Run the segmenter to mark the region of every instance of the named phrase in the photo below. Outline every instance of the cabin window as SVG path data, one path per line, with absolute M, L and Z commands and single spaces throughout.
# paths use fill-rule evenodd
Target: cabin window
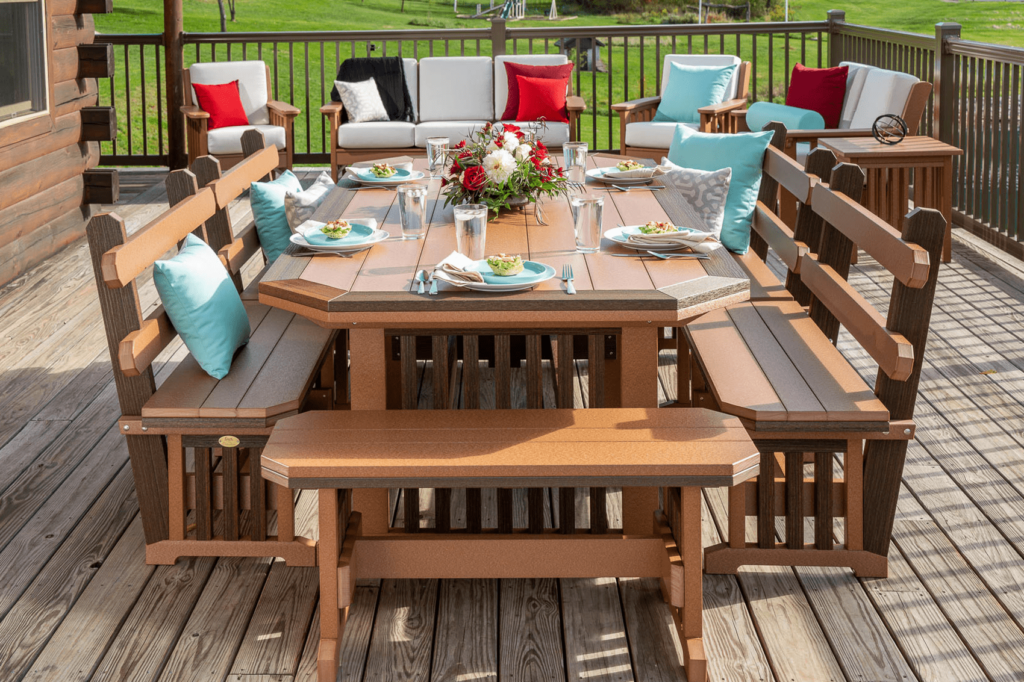
M 18 1 L 0 0 L 0 85 L 0 125 L 12 121 L 47 111 L 48 90 L 46 68 L 45 13 L 42 0 Z

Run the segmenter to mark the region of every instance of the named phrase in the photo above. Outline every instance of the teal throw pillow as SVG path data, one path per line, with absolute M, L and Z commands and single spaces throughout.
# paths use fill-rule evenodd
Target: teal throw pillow
M 685 126 L 678 125 L 668 153 L 669 161 L 682 167 L 708 171 L 732 168 L 732 175 L 724 213 L 721 240 L 724 246 L 731 251 L 741 254 L 746 253 L 749 247 L 752 215 L 756 205 L 761 179 L 764 156 L 773 136 L 773 131 L 733 134 L 716 134 L 693 131 Z
M 747 111 L 746 121 L 748 128 L 752 131 L 761 131 L 767 123 L 775 121 L 783 124 L 787 130 L 825 130 L 825 121 L 821 114 L 815 111 L 771 102 L 757 102 L 750 105 Z
M 202 369 L 217 380 L 228 375 L 235 352 L 248 342 L 251 329 L 246 311 L 239 294 L 223 265 L 212 249 L 199 238 L 189 233 L 180 252 L 170 260 L 157 260 L 154 265 L 154 283 L 168 317 L 186 346 Z
M 737 68 L 737 65 L 715 66 L 693 66 L 672 62 L 668 77 L 660 103 L 653 121 L 660 122 L 699 123 L 699 108 L 721 103 L 724 99 L 727 87 Z
M 301 183 L 291 171 L 285 170 L 278 178 L 270 182 L 251 182 L 250 201 L 256 228 L 262 248 L 269 262 L 275 261 L 287 247 L 292 233 L 288 223 L 285 205 L 285 196 L 287 192 L 302 192 Z

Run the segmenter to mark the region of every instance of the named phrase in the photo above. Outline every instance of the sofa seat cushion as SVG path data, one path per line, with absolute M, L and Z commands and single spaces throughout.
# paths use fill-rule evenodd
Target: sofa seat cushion
M 698 129 L 698 124 L 667 122 L 657 122 L 649 121 L 628 123 L 626 127 L 626 145 L 632 147 L 660 149 L 668 149 L 672 142 L 677 126 L 681 125 L 694 130 Z
M 547 122 L 545 126 L 540 122 L 520 122 L 513 120 L 507 120 L 501 122 L 517 126 L 523 130 L 533 130 L 538 136 L 539 141 L 551 148 L 554 153 L 561 153 L 561 150 L 555 148 L 570 140 L 570 128 L 568 123 L 552 122 Z
M 347 123 L 339 126 L 337 136 L 339 148 L 350 149 L 375 149 L 410 148 L 414 146 L 414 132 L 416 125 L 410 122 L 394 121 L 381 122 Z
M 267 67 L 263 61 L 250 60 L 252 61 L 238 61 L 195 63 L 189 69 L 190 83 L 211 84 L 222 84 L 238 80 L 240 98 L 249 123 L 257 125 L 270 123 L 267 105 L 269 98 L 267 86 Z M 197 104 L 194 88 L 190 88 L 191 92 L 186 96 L 191 97 L 191 104 Z
M 437 121 L 494 120 L 493 75 L 493 65 L 490 57 L 427 57 L 420 60 L 419 69 L 419 121 Z
M 215 156 L 219 155 L 242 154 L 242 147 L 241 138 L 244 132 L 251 129 L 257 129 L 263 133 L 266 143 L 276 145 L 280 151 L 286 148 L 286 135 L 285 128 L 279 126 L 265 125 L 252 125 L 248 126 L 229 126 L 208 131 L 207 139 L 208 153 Z
M 459 121 L 428 121 L 419 123 L 415 129 L 415 147 L 425 148 L 427 138 L 436 136 L 448 137 L 451 146 L 457 145 L 460 141 L 465 140 L 469 141 L 470 135 L 474 132 L 483 128 L 488 121 L 484 120 L 461 120 Z

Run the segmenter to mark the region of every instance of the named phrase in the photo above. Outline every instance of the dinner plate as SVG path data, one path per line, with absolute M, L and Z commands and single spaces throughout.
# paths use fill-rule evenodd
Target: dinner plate
M 626 186 L 629 185 L 646 185 L 652 183 L 653 177 L 641 178 L 625 178 L 609 177 L 605 174 L 610 171 L 617 171 L 616 167 L 606 167 L 591 169 L 586 172 L 587 177 L 603 183 Z
M 613 228 L 604 232 L 604 237 L 624 247 L 640 251 L 672 251 L 684 249 L 689 247 L 685 245 L 673 245 L 657 246 L 633 244 L 627 241 L 630 234 L 640 234 L 639 225 L 633 226 L 625 226 Z M 680 231 L 693 231 L 688 228 L 682 227 Z
M 387 178 L 379 178 L 374 175 L 371 168 L 351 168 L 352 173 L 357 181 L 366 185 L 392 185 L 415 181 L 425 177 L 424 173 L 420 171 L 411 171 L 403 169 L 397 169 L 395 175 Z
M 524 261 L 524 270 L 520 274 L 509 276 L 503 276 L 495 275 L 484 259 L 474 262 L 468 269 L 481 273 L 485 281 L 481 283 L 459 283 L 457 286 L 476 291 L 504 292 L 525 290 L 533 287 L 554 277 L 556 273 L 553 267 L 542 263 L 531 261 Z
M 387 231 L 377 230 L 362 224 L 352 223 L 352 230 L 345 238 L 338 240 L 330 240 L 320 231 L 319 227 L 308 227 L 303 234 L 293 234 L 289 237 L 291 242 L 309 250 L 317 251 L 338 252 L 360 251 L 388 238 L 390 235 Z M 308 239 L 305 235 L 309 235 Z

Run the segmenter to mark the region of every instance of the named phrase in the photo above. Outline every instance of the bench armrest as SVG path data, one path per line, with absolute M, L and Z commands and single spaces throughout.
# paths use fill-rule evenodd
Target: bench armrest
M 267 104 L 269 111 L 273 114 L 285 117 L 293 118 L 299 114 L 300 110 L 296 107 L 290 104 L 274 100 L 269 100 Z
M 197 106 L 193 105 L 186 105 L 181 107 L 182 112 L 189 120 L 201 120 L 210 118 L 210 114 Z
M 586 109 L 586 102 L 581 96 L 570 96 L 566 98 L 566 106 L 568 111 L 581 112 Z
M 621 103 L 611 104 L 611 109 L 615 111 L 624 112 L 643 110 L 657 107 L 661 100 L 661 95 L 636 99 Z

